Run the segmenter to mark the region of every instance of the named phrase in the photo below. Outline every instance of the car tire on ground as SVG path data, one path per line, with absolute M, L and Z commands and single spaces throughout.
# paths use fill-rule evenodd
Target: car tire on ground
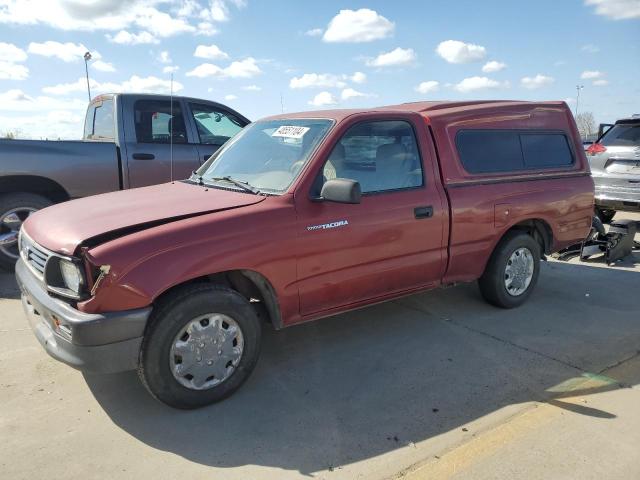
M 534 288 L 539 275 L 541 252 L 540 244 L 531 236 L 524 232 L 513 231 L 506 234 L 498 244 L 491 256 L 483 274 L 478 281 L 481 294 L 488 303 L 503 308 L 514 308 L 525 302 Z
M 16 262 L 19 256 L 17 241 L 17 234 L 22 224 L 31 213 L 51 205 L 53 203 L 48 199 L 40 195 L 24 192 L 17 192 L 0 195 L 0 267 L 6 270 L 13 271 Z
M 261 324 L 255 310 L 247 299 L 236 291 L 224 286 L 199 283 L 178 288 L 160 300 L 154 309 L 144 336 L 140 352 L 138 372 L 141 381 L 154 398 L 174 408 L 193 409 L 223 400 L 239 388 L 252 372 L 257 362 L 260 350 Z
M 596 216 L 604 223 L 610 223 L 614 217 L 616 213 L 616 211 L 612 209 L 608 209 L 596 208 Z

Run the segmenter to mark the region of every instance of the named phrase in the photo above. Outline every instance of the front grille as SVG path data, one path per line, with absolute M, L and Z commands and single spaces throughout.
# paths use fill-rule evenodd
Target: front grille
M 20 238 L 20 253 L 23 259 L 36 275 L 42 278 L 44 274 L 46 263 L 51 255 L 49 251 L 42 247 L 32 240 L 23 232 Z

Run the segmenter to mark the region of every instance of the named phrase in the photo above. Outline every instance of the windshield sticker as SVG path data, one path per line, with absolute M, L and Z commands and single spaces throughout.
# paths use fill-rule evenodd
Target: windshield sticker
M 272 137 L 279 137 L 297 139 L 301 139 L 307 131 L 311 130 L 309 127 L 291 126 L 280 126 L 277 130 L 272 133 Z

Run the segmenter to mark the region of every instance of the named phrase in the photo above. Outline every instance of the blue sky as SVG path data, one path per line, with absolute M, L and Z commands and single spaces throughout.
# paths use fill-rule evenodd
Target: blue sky
M 582 85 L 580 111 L 591 111 L 599 123 L 640 112 L 640 0 L 595 0 L 397 1 L 117 0 L 0 0 L 0 132 L 17 130 L 22 137 L 79 138 L 87 99 L 82 55 L 87 49 L 94 54 L 89 68 L 93 94 L 108 91 L 168 92 L 171 70 L 177 94 L 207 98 L 229 104 L 252 119 L 279 112 L 341 107 L 365 107 L 418 100 L 502 98 L 532 100 L 566 100 L 575 109 L 576 85 Z

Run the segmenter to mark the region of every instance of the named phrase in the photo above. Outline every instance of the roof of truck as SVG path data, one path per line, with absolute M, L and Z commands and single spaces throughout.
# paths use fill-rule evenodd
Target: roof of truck
M 354 114 L 370 112 L 414 112 L 430 118 L 451 116 L 466 111 L 482 111 L 523 109 L 528 110 L 543 108 L 567 106 L 565 102 L 561 101 L 534 102 L 510 100 L 474 100 L 470 101 L 430 101 L 414 102 L 363 109 L 339 109 L 285 113 L 268 117 L 268 119 L 295 118 L 324 118 L 340 120 Z

